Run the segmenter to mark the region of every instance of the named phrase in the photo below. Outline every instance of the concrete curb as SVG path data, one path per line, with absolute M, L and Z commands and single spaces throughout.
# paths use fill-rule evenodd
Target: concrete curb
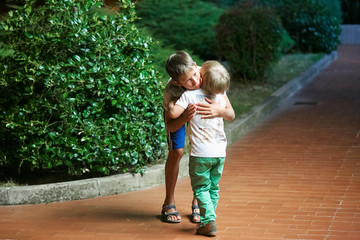
M 32 186 L 21 186 L 0 188 L 0 205 L 36 204 L 63 201 L 93 198 L 101 196 L 118 194 L 122 193 L 150 188 L 165 183 L 165 179 L 164 164 L 159 164 L 148 169 L 144 175 L 128 173 L 105 177 L 49 184 L 36 185 Z M 286 84 L 275 92 L 261 104 L 252 108 L 249 112 L 243 115 L 232 123 L 227 125 L 225 130 L 228 138 L 228 144 L 231 144 L 242 136 L 250 129 L 262 120 L 280 105 L 282 101 L 290 97 L 298 90 L 307 83 L 311 81 L 319 72 L 337 58 L 337 52 L 332 52 L 307 69 L 306 71 Z M 188 163 L 189 155 L 185 154 L 180 162 L 179 179 L 188 175 Z

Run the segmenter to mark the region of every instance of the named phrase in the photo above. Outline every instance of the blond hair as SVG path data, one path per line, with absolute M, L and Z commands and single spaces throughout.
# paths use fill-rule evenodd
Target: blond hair
M 228 72 L 223 65 L 219 63 L 220 62 L 213 60 L 209 60 L 211 61 L 207 61 L 202 65 L 201 69 L 203 81 L 201 88 L 211 95 L 216 95 L 214 94 L 222 93 L 222 94 L 229 89 L 230 85 L 230 76 Z
M 173 80 L 178 81 L 179 78 L 193 68 L 196 64 L 188 53 L 184 51 L 177 51 L 177 52 L 169 56 L 169 57 L 166 63 L 166 71 Z

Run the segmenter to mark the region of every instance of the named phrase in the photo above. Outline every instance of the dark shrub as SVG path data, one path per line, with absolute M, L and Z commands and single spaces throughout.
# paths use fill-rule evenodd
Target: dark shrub
M 35 1 L 30 1 L 22 8 L 17 11 L 11 12 L 8 19 L 0 24 L 2 44 L 15 53 L 4 57 L 0 66 L 0 168 L 5 171 L 12 169 L 20 169 L 24 171 L 36 169 L 67 169 L 71 175 L 80 175 L 86 172 L 108 174 L 112 171 L 126 171 L 130 170 L 141 171 L 145 165 L 162 156 L 165 143 L 163 128 L 160 87 L 148 59 L 150 41 L 141 37 L 133 23 L 135 16 L 134 5 L 129 1 L 119 1 L 120 7 L 119 12 L 113 13 L 101 8 L 102 0 L 56 1 L 47 0 L 40 7 L 34 8 Z
M 219 17 L 223 11 L 223 10 L 210 3 L 206 3 L 199 0 L 175 0 L 171 1 L 165 0 L 143 0 L 136 3 L 136 10 L 137 14 L 141 19 L 137 21 L 137 25 L 141 27 L 145 27 L 151 31 L 153 35 L 163 41 L 165 45 L 172 45 L 176 50 L 190 49 L 196 54 L 205 59 L 212 58 L 214 57 L 214 50 L 215 36 L 214 27 L 217 23 Z
M 341 19 L 341 14 L 342 16 L 340 1 L 338 0 L 313 0 L 314 4 L 319 4 L 323 5 L 324 8 L 326 8 L 330 15 L 339 19 Z M 254 0 L 255 4 L 258 5 L 263 5 L 272 7 L 276 8 L 280 10 L 284 5 L 290 5 L 293 3 L 303 3 L 303 1 L 301 0 Z M 283 12 L 279 11 L 279 15 Z
M 220 17 L 218 26 L 216 27 L 217 37 L 217 43 L 220 56 L 229 62 L 233 74 L 241 76 L 244 81 L 251 80 L 255 80 L 260 81 L 264 79 L 266 71 L 270 65 L 278 57 L 281 50 L 280 47 L 284 33 L 280 20 L 270 8 L 262 7 L 246 7 L 243 5 L 232 8 Z
M 257 4 L 262 4 L 273 7 L 275 8 L 281 17 L 284 28 L 288 31 L 291 37 L 295 40 L 297 49 L 306 52 L 329 52 L 336 49 L 338 44 L 338 38 L 341 30 L 340 27 L 340 22 L 341 10 L 338 0 L 333 0 L 329 1 L 323 0 L 284 0 L 280 1 L 270 0 L 257 0 Z

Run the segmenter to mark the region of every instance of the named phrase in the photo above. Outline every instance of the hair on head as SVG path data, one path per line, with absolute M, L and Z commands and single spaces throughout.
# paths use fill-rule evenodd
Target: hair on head
M 218 94 L 219 93 L 223 93 L 229 89 L 230 85 L 230 76 L 228 72 L 224 66 L 217 61 L 213 60 L 209 60 L 211 61 L 207 61 L 202 65 L 201 69 L 203 81 L 202 85 L 202 89 L 204 90 L 208 93 L 212 95 Z
M 178 81 L 179 78 L 193 67 L 196 65 L 196 64 L 188 53 L 184 51 L 177 51 L 177 52 L 169 56 L 166 63 L 166 71 L 173 80 Z

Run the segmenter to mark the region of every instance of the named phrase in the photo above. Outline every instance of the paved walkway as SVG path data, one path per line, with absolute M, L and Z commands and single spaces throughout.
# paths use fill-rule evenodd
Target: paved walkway
M 269 117 L 228 148 L 228 155 L 221 184 L 220 200 L 217 212 L 218 240 L 251 239 L 308 239 L 331 240 L 360 240 L 360 45 L 343 45 L 338 48 L 338 59 L 320 73 L 313 81 L 291 98 Z M 160 222 L 159 215 L 164 195 L 164 186 L 141 191 L 92 199 L 35 205 L 11 206 L 0 206 L 0 239 L 37 240 L 91 240 L 152 239 L 167 240 L 200 239 L 205 237 L 194 235 L 195 225 L 189 222 L 191 194 L 190 182 L 188 178 L 182 178 L 178 184 L 176 194 L 178 211 L 183 215 L 183 221 L 179 224 L 168 224 Z

